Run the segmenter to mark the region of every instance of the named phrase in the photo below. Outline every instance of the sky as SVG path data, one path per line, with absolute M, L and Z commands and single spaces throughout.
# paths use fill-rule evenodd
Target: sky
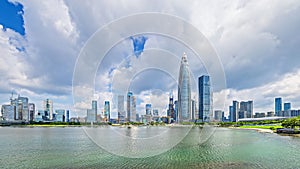
M 94 88 L 85 89 L 94 93 L 92 98 L 86 97 L 82 94 L 83 101 L 73 104 L 73 77 L 78 58 L 93 36 L 106 25 L 125 17 L 137 14 L 153 12 L 175 16 L 194 26 L 206 38 L 217 53 L 226 78 L 226 88 L 220 89 L 213 85 L 214 108 L 223 110 L 228 114 L 228 106 L 235 100 L 241 101 L 254 100 L 254 112 L 261 112 L 274 111 L 274 97 L 282 97 L 283 102 L 292 102 L 292 109 L 300 109 L 300 2 L 295 0 L 281 1 L 258 0 L 248 1 L 241 0 L 221 1 L 183 1 L 177 0 L 153 1 L 135 0 L 131 1 L 77 0 L 49 0 L 41 1 L 5 0 L 0 2 L 0 104 L 7 104 L 12 93 L 28 97 L 31 102 L 35 103 L 38 109 L 42 109 L 42 101 L 48 98 L 54 101 L 54 109 L 71 109 L 71 117 L 76 115 L 73 111 L 83 115 L 86 109 L 91 108 L 91 99 L 97 99 L 101 112 L 105 100 L 116 102 L 116 89 L 129 89 L 137 96 L 137 103 L 138 111 L 144 113 L 145 103 L 153 103 L 152 107 L 159 109 L 161 114 L 165 113 L 170 91 L 177 97 L 177 84 L 180 60 L 183 52 L 187 53 L 190 69 L 193 74 L 192 83 L 192 98 L 197 99 L 197 78 L 203 74 L 208 74 L 208 69 L 199 58 L 190 48 L 174 38 L 152 33 L 129 36 L 114 44 L 99 63 L 94 63 L 98 66 L 94 78 Z M 152 64 L 157 66 L 163 64 L 164 71 L 160 68 L 142 69 Z M 112 104 L 113 118 L 116 114 L 116 105 Z M 138 19 L 132 26 L 141 27 Z M 161 23 L 160 27 L 164 27 L 168 23 Z M 125 25 L 122 29 L 126 30 L 130 25 Z

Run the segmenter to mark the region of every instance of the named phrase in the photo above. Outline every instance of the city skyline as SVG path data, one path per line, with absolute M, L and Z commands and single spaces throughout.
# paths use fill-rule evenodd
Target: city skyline
M 296 85 L 299 80 L 299 50 L 295 44 L 299 44 L 300 39 L 298 35 L 299 25 L 298 11 L 299 3 L 292 1 L 288 3 L 277 1 L 271 4 L 267 2 L 226 2 L 218 4 L 199 2 L 192 2 L 188 6 L 179 1 L 171 2 L 159 2 L 157 6 L 151 5 L 147 2 L 135 2 L 141 6 L 136 8 L 133 4 L 122 4 L 129 8 L 122 8 L 117 4 L 111 4 L 103 2 L 94 2 L 99 5 L 83 4 L 76 2 L 29 2 L 21 1 L 11 8 L 16 13 L 17 18 L 10 18 L 6 21 L 1 21 L 0 37 L 1 35 L 0 51 L 5 54 L 0 59 L 1 82 L 0 87 L 0 101 L 1 105 L 9 103 L 11 91 L 30 98 L 35 103 L 38 110 L 42 108 L 44 99 L 48 98 L 54 102 L 56 107 L 73 111 L 72 92 L 72 76 L 76 59 L 83 45 L 92 34 L 100 27 L 120 17 L 142 12 L 162 12 L 181 17 L 201 31 L 215 47 L 217 52 L 224 67 L 227 83 L 227 88 L 221 91 L 217 91 L 213 94 L 216 109 L 222 109 L 226 112 L 232 100 L 254 100 L 254 112 L 266 112 L 273 109 L 274 96 L 285 98 L 286 102 L 291 102 L 293 107 L 299 108 L 300 88 Z M 95 98 L 102 104 L 106 99 L 112 103 L 113 97 L 108 93 L 110 85 L 109 79 L 122 71 L 126 73 L 126 66 L 132 66 L 147 58 L 146 49 L 158 48 L 167 50 L 177 54 L 177 61 L 183 51 L 187 51 L 189 58 L 191 70 L 195 75 L 205 71 L 205 67 L 197 62 L 192 62 L 196 59 L 191 52 L 175 42 L 171 42 L 168 38 L 155 35 L 144 35 L 139 38 L 128 38 L 121 44 L 113 48 L 101 65 L 97 77 Z M 136 79 L 137 109 L 143 109 L 150 98 L 145 93 L 151 91 L 147 81 Z M 153 103 L 153 106 L 166 112 L 168 99 L 167 91 L 175 86 L 169 87 L 162 81 L 155 89 L 166 92 L 153 96 L 158 100 L 166 100 L 165 103 Z M 88 98 L 87 101 L 78 105 L 85 114 L 90 105 Z M 224 107 L 219 98 L 220 93 L 225 93 L 226 97 Z M 118 11 L 109 16 L 102 18 L 109 8 L 114 9 L 109 11 Z M 116 68 L 120 60 L 124 61 L 124 67 Z M 95 14 L 89 11 L 91 7 L 100 13 Z M 81 15 L 77 15 L 81 10 L 88 11 Z M 110 111 L 117 112 L 117 107 L 112 107 Z M 253 10 L 261 11 L 260 14 L 253 14 Z M 211 6 L 210 10 L 204 9 L 206 5 Z M 269 10 L 265 11 L 263 6 L 268 6 Z M 170 63 L 168 66 L 176 67 Z M 149 73 L 150 78 L 154 75 Z M 165 77 L 163 74 L 158 77 Z M 209 21 L 206 16 L 210 16 Z M 117 116 L 116 112 L 113 117 Z M 80 10 L 77 6 L 81 6 Z

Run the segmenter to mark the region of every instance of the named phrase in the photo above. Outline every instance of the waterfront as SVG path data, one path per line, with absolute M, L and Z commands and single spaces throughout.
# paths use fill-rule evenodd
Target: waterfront
M 1 137 L 0 142 L 1 147 L 0 164 L 0 168 L 300 168 L 299 156 L 300 138 L 286 136 L 282 136 L 272 133 L 260 133 L 253 130 L 243 130 L 223 128 L 217 128 L 212 136 L 204 144 L 197 144 L 201 130 L 197 127 L 191 129 L 187 137 L 174 147 L 163 153 L 155 156 L 143 158 L 131 158 L 123 157 L 111 154 L 99 147 L 88 137 L 82 127 L 36 127 L 30 128 L 26 127 L 22 128 L 16 127 L 0 127 L 0 133 Z M 105 137 L 113 137 L 109 134 L 115 134 L 111 127 L 107 127 L 107 132 Z M 164 127 L 150 127 L 151 130 L 160 129 Z M 149 128 L 141 128 L 141 130 L 148 131 Z M 121 128 L 129 131 L 134 129 Z M 155 140 L 159 143 L 162 140 Z M 175 131 L 181 132 L 180 129 Z

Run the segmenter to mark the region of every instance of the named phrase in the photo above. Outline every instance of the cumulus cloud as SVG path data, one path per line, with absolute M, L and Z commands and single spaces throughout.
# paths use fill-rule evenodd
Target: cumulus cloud
M 158 1 L 153 2 L 139 1 L 134 1 L 130 3 L 126 1 L 100 1 L 94 0 L 83 3 L 79 0 L 55 0 L 53 1 L 19 1 L 24 7 L 24 26 L 26 35 L 22 36 L 10 29 L 0 29 L 0 50 L 3 54 L 0 60 L 0 72 L 1 76 L 0 93 L 2 103 L 7 102 L 10 91 L 14 89 L 27 95 L 35 101 L 39 102 L 48 96 L 69 106 L 72 106 L 72 77 L 75 63 L 81 49 L 89 38 L 101 27 L 122 17 L 144 12 L 160 12 L 180 17 L 193 25 L 205 35 L 215 48 L 224 67 L 228 88 L 214 94 L 216 108 L 227 109 L 232 99 L 243 100 L 253 99 L 255 111 L 273 110 L 273 97 L 281 96 L 285 99 L 292 102 L 294 107 L 298 105 L 297 101 L 298 95 L 294 93 L 298 91 L 299 59 L 300 24 L 299 12 L 300 3 L 296 1 L 285 2 L 281 1 L 224 1 L 220 2 L 190 1 L 186 2 L 178 1 Z M 110 49 L 104 59 L 99 63 L 99 68 L 95 78 L 95 89 L 89 86 L 92 96 L 75 106 L 83 110 L 90 106 L 90 100 L 96 95 L 99 101 L 100 109 L 105 100 L 115 101 L 109 91 L 116 89 L 126 91 L 131 85 L 140 99 L 140 108 L 144 107 L 144 103 L 149 101 L 144 95 L 151 87 L 161 90 L 169 90 L 160 95 L 154 100 L 165 99 L 166 92 L 173 89 L 175 93 L 179 69 L 180 57 L 183 52 L 187 53 L 194 80 L 193 84 L 195 93 L 197 92 L 197 77 L 207 73 L 200 59 L 187 46 L 169 37 L 156 36 L 146 34 L 147 39 L 137 39 L 135 46 L 129 38 L 123 40 Z M 171 74 L 170 78 L 161 78 L 154 87 L 146 80 L 155 78 L 155 74 L 140 73 L 140 77 L 134 75 L 150 65 Z M 221 103 L 220 94 L 225 94 L 225 108 Z M 174 82 L 170 82 L 172 78 Z

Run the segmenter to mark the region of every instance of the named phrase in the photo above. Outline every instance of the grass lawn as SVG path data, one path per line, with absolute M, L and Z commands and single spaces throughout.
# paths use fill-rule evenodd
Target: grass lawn
M 238 128 L 254 128 L 265 129 L 269 129 L 276 130 L 278 128 L 284 128 L 280 125 L 272 126 L 258 125 L 254 125 L 256 126 L 241 126 Z

